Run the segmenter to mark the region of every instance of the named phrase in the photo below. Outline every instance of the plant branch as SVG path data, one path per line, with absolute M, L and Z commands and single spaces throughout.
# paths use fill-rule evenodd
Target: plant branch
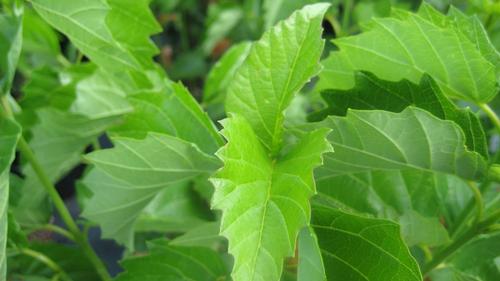
M 102 280 L 106 281 L 111 280 L 111 278 L 105 266 L 93 250 L 86 239 L 82 234 L 76 223 L 73 219 L 63 200 L 60 196 L 52 182 L 47 175 L 38 159 L 22 135 L 18 142 L 18 149 L 30 164 L 41 183 L 43 185 L 53 202 L 55 207 L 74 238 L 76 243 L 80 246 L 90 261 L 96 269 Z M 2 96 L 2 105 L 4 109 L 10 118 L 13 118 L 6 96 Z

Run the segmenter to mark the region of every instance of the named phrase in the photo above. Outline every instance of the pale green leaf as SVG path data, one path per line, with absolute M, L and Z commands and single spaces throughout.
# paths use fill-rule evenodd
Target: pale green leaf
M 327 281 L 326 276 L 322 258 L 316 235 L 315 234 L 312 228 L 303 228 L 299 234 L 298 243 L 299 262 L 298 266 L 297 279 L 299 281 Z
M 4 5 L 6 9 L 4 13 L 0 13 L 0 96 L 8 94 L 11 88 L 12 81 L 14 77 L 16 68 L 21 51 L 22 45 L 22 27 L 23 7 L 18 5 L 18 1 L 5 1 Z
M 208 104 L 224 101 L 227 89 L 233 79 L 236 72 L 246 59 L 251 48 L 251 44 L 247 42 L 243 42 L 230 48 L 218 61 L 212 68 L 207 77 L 205 83 L 204 88 L 203 101 Z
M 168 244 L 175 246 L 201 246 L 215 249 L 218 247 L 223 239 L 219 234 L 220 224 L 219 222 L 207 222 L 188 231 L 182 235 L 175 238 Z
M 121 262 L 126 272 L 121 273 L 115 280 L 118 281 L 161 281 L 165 280 L 174 281 L 212 281 L 227 280 L 228 273 L 227 268 L 220 255 L 212 250 L 202 247 L 194 247 L 174 246 L 163 240 L 156 240 L 148 243 L 151 251 L 149 255 L 128 258 Z
M 115 148 L 93 152 L 85 157 L 95 166 L 85 178 L 83 183 L 94 193 L 92 198 L 88 203 L 82 215 L 90 220 L 99 223 L 103 231 L 103 237 L 114 239 L 130 248 L 133 246 L 133 230 L 136 220 L 143 210 L 155 197 L 163 189 L 190 179 L 213 172 L 219 165 L 218 160 L 201 152 L 194 144 L 173 137 L 156 133 L 149 133 L 145 139 L 138 140 L 123 138 L 114 138 Z
M 455 175 L 470 180 L 479 179 L 485 176 L 486 162 L 479 154 L 467 150 L 465 146 L 465 138 L 463 133 L 457 125 L 450 121 L 441 120 L 427 112 L 417 108 L 409 107 L 400 113 L 395 113 L 377 110 L 367 111 L 349 110 L 346 117 L 329 117 L 318 125 L 333 129 L 333 133 L 329 135 L 329 140 L 335 148 L 335 153 L 325 155 L 325 165 L 318 170 L 317 177 L 331 176 L 376 170 L 390 170 L 413 169 L 424 171 L 436 171 Z
M 323 16 L 329 5 L 323 3 L 307 6 L 293 14 L 285 21 L 281 22 L 264 34 L 262 38 L 253 45 L 249 55 L 245 62 L 238 71 L 229 87 L 226 102 L 226 111 L 239 114 L 246 118 L 250 123 L 255 133 L 266 149 L 273 154 L 277 153 L 281 147 L 284 117 L 283 112 L 289 105 L 293 97 L 320 69 L 318 62 L 323 49 L 324 42 L 321 38 L 322 30 L 321 25 Z
M 151 13 L 143 10 L 147 8 L 146 1 L 127 1 L 126 3 L 134 6 L 135 10 L 131 13 L 129 9 L 125 9 L 120 1 L 91 0 L 79 1 L 53 0 L 33 0 L 31 3 L 40 16 L 55 28 L 66 35 L 77 47 L 95 63 L 105 68 L 114 70 L 135 69 L 139 70 L 143 67 L 152 67 L 150 57 L 144 59 L 143 55 L 150 56 L 153 47 L 150 43 L 146 45 L 142 45 L 145 41 L 144 37 L 158 31 L 158 25 L 152 24 Z M 128 28 L 123 29 L 115 24 L 127 23 Z M 127 37 L 123 33 L 127 31 Z M 131 29 L 134 30 L 131 35 Z
M 399 112 L 409 106 L 414 106 L 419 107 L 428 111 L 437 117 L 444 120 L 452 120 L 460 126 L 465 134 L 467 147 L 471 150 L 479 153 L 486 158 L 488 157 L 488 149 L 485 134 L 479 119 L 475 114 L 468 109 L 461 109 L 449 100 L 441 91 L 434 81 L 428 75 L 424 75 L 418 85 L 405 80 L 394 82 L 382 80 L 369 73 L 356 73 L 355 78 L 355 87 L 348 90 L 327 90 L 322 92 L 323 97 L 329 108 L 310 116 L 310 120 L 318 120 L 323 118 L 327 115 L 346 115 L 348 108 L 355 109 L 372 110 L 377 109 L 395 112 Z
M 202 45 L 203 52 L 206 54 L 210 54 L 219 41 L 223 40 L 237 25 L 243 17 L 243 13 L 242 8 L 236 5 L 230 6 L 221 5 L 213 4 L 209 5 L 208 18 L 206 25 L 206 33 Z
M 284 257 L 294 255 L 295 243 L 299 230 L 308 223 L 310 215 L 309 199 L 315 192 L 312 170 L 321 163 L 321 154 L 332 150 L 325 138 L 329 130 L 321 129 L 305 134 L 287 153 L 274 160 L 269 158 L 266 149 L 257 137 L 248 121 L 240 115 L 234 115 L 223 122 L 224 128 L 222 133 L 229 142 L 217 154 L 225 164 L 212 180 L 215 186 L 212 207 L 222 210 L 221 234 L 229 240 L 229 252 L 234 256 L 235 262 L 232 274 L 234 280 L 271 281 L 280 279 Z
M 14 122 L 0 117 L 0 279 L 4 280 L 6 273 L 6 254 L 5 250 L 7 239 L 7 213 L 9 193 L 9 180 L 10 166 L 14 158 L 16 145 L 22 129 Z
M 432 281 L 485 281 L 460 271 L 453 267 L 442 267 L 444 268 L 439 268 L 429 273 L 429 277 L 430 277 Z
M 354 83 L 353 71 L 359 70 L 368 71 L 385 80 L 394 81 L 405 79 L 417 84 L 425 72 L 432 77 L 447 96 L 475 102 L 489 102 L 497 93 L 495 67 L 466 35 L 457 29 L 439 26 L 417 14 L 405 13 L 397 18 L 381 18 L 372 20 L 364 32 L 358 35 L 336 39 L 334 43 L 339 47 L 340 51 L 332 53 L 324 63 L 325 71 L 320 76 L 321 84 L 318 88 L 331 87 L 341 89 L 347 89 L 352 87 Z
M 410 253 L 400 236 L 400 231 L 397 224 L 388 220 L 368 218 L 346 213 L 336 209 L 318 204 L 313 206 L 312 226 L 316 233 L 322 254 L 328 280 L 335 281 L 364 281 L 368 280 L 373 281 L 399 280 L 412 281 L 422 281 L 418 265 Z

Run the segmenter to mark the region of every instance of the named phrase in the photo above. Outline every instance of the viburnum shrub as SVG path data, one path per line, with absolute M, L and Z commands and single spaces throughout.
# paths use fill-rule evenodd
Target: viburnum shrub
M 499 148 L 500 119 L 496 116 L 500 56 L 488 34 L 494 34 L 500 5 L 486 1 L 480 16 L 471 16 L 451 6 L 446 14 L 425 3 L 415 11 L 395 7 L 386 14 L 377 14 L 392 1 L 335 1 L 305 5 L 316 1 L 225 1 L 209 4 L 206 35 L 195 51 L 189 50 L 190 37 L 197 22 L 194 7 L 204 1 L 155 1 L 155 7 L 177 11 L 156 19 L 147 0 L 2 0 L 0 22 L 0 280 L 139 280 L 276 281 L 280 280 L 397 281 L 500 280 L 500 183 Z M 120 274 L 111 271 L 110 249 L 95 241 L 97 228 L 103 240 L 113 240 L 122 247 Z M 162 37 L 149 38 L 171 24 L 180 30 L 180 36 L 168 40 L 173 47 L 178 39 L 184 47 L 164 48 L 155 60 Z M 63 200 L 61 182 L 69 174 L 76 174 L 76 196 Z M 194 95 L 179 80 L 190 80 L 186 71 L 195 71 L 204 81 L 203 89 L 190 82 Z M 204 59 L 217 56 L 232 44 L 204 77 Z M 331 43 L 322 38 L 336 37 Z

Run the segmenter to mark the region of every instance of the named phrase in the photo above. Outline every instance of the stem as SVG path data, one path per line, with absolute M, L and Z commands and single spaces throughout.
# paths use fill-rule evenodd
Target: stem
M 499 118 L 494 111 L 488 104 L 480 103 L 478 104 L 477 104 L 479 108 L 481 108 L 491 121 L 499 133 L 500 133 L 500 120 Z
M 44 264 L 59 275 L 60 276 L 62 280 L 70 281 L 72 280 L 57 263 L 42 253 L 41 253 L 27 248 L 19 249 L 19 253 L 24 255 L 29 256 L 39 261 Z
M 37 176 L 51 198 L 59 214 L 74 238 L 75 242 L 79 245 L 95 268 L 102 280 L 107 281 L 112 279 L 105 266 L 95 253 L 86 239 L 81 232 L 59 194 L 44 170 L 38 159 L 27 143 L 23 136 L 21 136 L 18 142 L 17 148 L 30 164 Z M 2 96 L 2 105 L 8 117 L 12 118 L 12 112 L 7 101 L 6 96 Z
M 497 210 L 489 216 L 483 220 L 477 223 L 469 229 L 454 241 L 446 247 L 439 251 L 429 263 L 425 264 L 422 268 L 422 273 L 424 276 L 444 261 L 450 256 L 454 253 L 460 248 L 478 235 L 488 230 L 492 226 L 496 225 L 496 223 L 500 218 L 500 210 Z
M 468 242 L 478 234 L 478 227 L 473 227 L 469 229 L 461 236 L 435 255 L 433 259 L 422 267 L 422 273 L 424 276 L 440 264 L 461 247 Z

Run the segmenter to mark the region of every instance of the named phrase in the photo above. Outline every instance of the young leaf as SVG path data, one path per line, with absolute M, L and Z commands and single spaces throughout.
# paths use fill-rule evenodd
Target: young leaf
M 424 110 L 409 107 L 400 113 L 394 113 L 376 110 L 368 111 L 349 110 L 347 117 L 330 117 L 321 122 L 319 126 L 326 127 L 333 129 L 333 133 L 329 135 L 329 140 L 335 148 L 335 153 L 326 155 L 324 165 L 317 173 L 318 177 L 338 175 L 375 170 L 390 170 L 413 169 L 425 171 L 435 171 L 452 174 L 470 180 L 479 179 L 485 175 L 486 167 L 485 161 L 479 154 L 466 150 L 463 132 L 455 123 L 439 119 Z
M 333 52 L 324 64 L 327 71 L 320 75 L 320 80 L 328 80 L 332 81 L 322 83 L 321 87 L 327 86 L 346 90 L 354 85 L 353 71 L 360 70 L 372 72 L 382 79 L 392 81 L 406 79 L 417 84 L 425 72 L 432 77 L 447 96 L 475 102 L 489 102 L 497 93 L 496 83 L 497 83 L 495 67 L 477 48 L 475 44 L 465 35 L 457 29 L 451 28 L 443 28 L 417 14 L 409 13 L 404 13 L 404 17 L 375 19 L 371 22 L 366 31 L 358 35 L 336 39 L 335 44 L 340 48 L 340 52 Z
M 312 226 L 316 232 L 325 265 L 328 280 L 336 281 L 353 280 L 351 281 L 364 280 L 382 281 L 389 280 L 421 281 L 422 277 L 417 264 L 400 237 L 399 228 L 397 224 L 387 220 L 367 218 L 346 213 L 330 207 L 314 204 L 313 210 Z
M 312 228 L 303 228 L 299 235 L 298 246 L 299 260 L 297 276 L 297 281 L 327 281 L 326 277 L 320 250 L 318 243 L 317 238 Z
M 12 81 L 14 77 L 17 63 L 20 55 L 22 43 L 22 20 L 23 10 L 22 6 L 18 6 L 18 1 L 5 1 L 3 5 L 8 6 L 9 4 L 8 11 L 4 13 L 0 13 L 0 96 L 8 94 L 11 88 Z
M 0 118 L 0 279 L 5 280 L 6 270 L 6 255 L 5 250 L 7 239 L 7 213 L 9 193 L 9 180 L 10 166 L 14 158 L 16 145 L 22 129 L 14 122 L 4 118 Z
M 136 10 L 132 13 L 123 11 L 122 4 L 118 1 L 89 0 L 84 1 L 48 0 L 33 0 L 31 3 L 40 16 L 56 29 L 68 36 L 71 41 L 76 46 L 95 63 L 104 68 L 114 70 L 133 69 L 150 68 L 152 63 L 149 57 L 144 59 L 144 55 L 150 56 L 153 47 L 150 42 L 147 46 L 142 45 L 145 41 L 142 36 L 149 35 L 158 31 L 158 25 L 153 25 L 150 12 L 143 11 L 147 8 L 146 0 L 136 1 L 126 1 L 127 5 L 133 5 Z M 123 26 L 114 26 L 119 23 L 127 23 L 128 28 L 123 29 Z M 141 31 L 130 33 L 131 29 Z M 128 36 L 123 36 L 126 30 Z
M 133 248 L 133 229 L 136 219 L 144 208 L 148 205 L 159 192 L 171 185 L 213 172 L 219 165 L 218 160 L 201 152 L 194 144 L 170 136 L 154 133 L 150 133 L 142 140 L 119 138 L 114 139 L 115 148 L 94 152 L 86 156 L 87 160 L 96 166 L 84 179 L 84 183 L 94 194 L 83 212 L 83 216 L 100 224 L 103 231 L 103 237 L 114 239 L 130 248 Z
M 323 49 L 324 42 L 321 38 L 322 30 L 321 25 L 324 14 L 329 6 L 323 3 L 307 6 L 296 12 L 285 21 L 281 22 L 264 34 L 262 38 L 254 44 L 247 59 L 238 71 L 229 87 L 226 103 L 227 112 L 240 114 L 250 122 L 255 133 L 269 153 L 276 154 L 281 147 L 284 117 L 283 112 L 290 103 L 295 93 L 297 93 L 311 77 L 318 73 L 319 69 L 318 61 Z
M 132 257 L 121 262 L 126 272 L 120 274 L 115 280 L 118 281 L 149 281 L 172 280 L 181 280 L 212 281 L 227 280 L 228 273 L 226 266 L 220 256 L 212 250 L 207 248 L 201 247 L 172 246 L 167 241 L 161 240 L 156 240 L 149 243 L 150 254 L 146 256 Z
M 324 129 L 315 130 L 303 136 L 289 152 L 275 160 L 269 158 L 265 148 L 256 135 L 248 121 L 242 116 L 234 115 L 223 122 L 224 128 L 222 133 L 229 142 L 217 154 L 224 163 L 224 167 L 212 179 L 215 189 L 212 206 L 223 211 L 221 227 L 221 234 L 229 239 L 229 252 L 236 258 L 232 275 L 234 280 L 269 281 L 277 281 L 281 277 L 283 258 L 294 255 L 295 243 L 299 230 L 308 223 L 310 215 L 309 199 L 315 192 L 312 170 L 321 163 L 321 154 L 332 150 L 325 138 L 329 131 Z
M 477 116 L 468 109 L 461 109 L 449 100 L 442 92 L 430 76 L 424 75 L 418 85 L 406 80 L 396 82 L 392 82 L 379 79 L 373 74 L 360 72 L 355 74 L 355 87 L 349 90 L 331 90 L 323 91 L 322 95 L 328 106 L 328 108 L 311 116 L 313 120 L 321 119 L 329 115 L 336 115 L 345 116 L 349 108 L 354 109 L 372 110 L 377 109 L 395 112 L 399 112 L 409 106 L 414 106 L 419 107 L 428 111 L 437 117 L 444 120 L 452 120 L 460 126 L 465 134 L 467 147 L 472 151 L 477 152 L 488 159 L 488 150 L 485 135 L 481 124 Z

